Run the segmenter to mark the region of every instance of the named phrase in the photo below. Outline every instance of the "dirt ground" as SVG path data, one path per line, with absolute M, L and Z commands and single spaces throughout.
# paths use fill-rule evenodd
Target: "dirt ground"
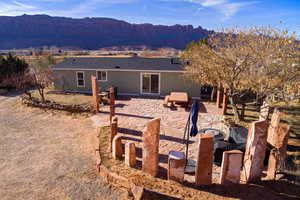
M 103 183 L 100 178 L 96 173 L 94 168 L 94 153 L 90 143 L 90 139 L 95 130 L 88 118 L 80 118 L 69 115 L 49 113 L 39 109 L 27 108 L 22 107 L 16 103 L 18 97 L 10 97 L 0 96 L 0 195 L 1 199 L 97 199 L 118 199 L 121 192 Z

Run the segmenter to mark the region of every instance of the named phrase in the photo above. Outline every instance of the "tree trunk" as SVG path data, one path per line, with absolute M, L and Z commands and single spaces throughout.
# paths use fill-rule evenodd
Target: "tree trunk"
M 216 87 L 214 85 L 211 95 L 211 101 L 214 101 L 214 99 L 216 91 Z
M 30 92 L 26 90 L 24 92 L 29 98 L 30 100 L 32 97 L 31 92 Z
M 42 102 L 45 102 L 44 89 L 40 88 L 38 88 L 38 89 L 41 99 Z
M 235 102 L 234 103 L 234 99 L 230 94 L 229 99 L 229 100 L 233 110 L 234 118 L 234 119 L 237 124 L 240 120 L 240 114 L 239 114 L 237 106 Z
M 245 114 L 245 109 L 246 105 L 244 104 L 242 104 L 242 108 L 240 118 L 242 120 L 244 120 Z
M 263 121 L 268 119 L 270 112 L 270 104 L 265 100 L 264 99 L 263 104 L 260 108 L 259 119 L 259 121 Z

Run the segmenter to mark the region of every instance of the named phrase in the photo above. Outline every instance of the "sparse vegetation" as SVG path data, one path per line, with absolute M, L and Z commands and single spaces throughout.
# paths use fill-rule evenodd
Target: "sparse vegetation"
M 7 87 L 12 86 L 6 79 L 15 78 L 15 76 L 21 76 L 25 73 L 29 66 L 24 60 L 10 54 L 7 55 L 9 56 L 0 56 L 0 86 L 3 87 Z
M 56 102 L 62 104 L 67 104 L 72 105 L 70 104 L 85 105 L 90 105 L 91 101 L 91 97 L 90 95 L 80 94 L 71 94 L 57 93 L 53 91 L 52 92 L 51 86 L 44 91 L 47 96 L 47 100 Z M 32 94 L 33 97 L 40 98 L 38 91 L 33 91 Z

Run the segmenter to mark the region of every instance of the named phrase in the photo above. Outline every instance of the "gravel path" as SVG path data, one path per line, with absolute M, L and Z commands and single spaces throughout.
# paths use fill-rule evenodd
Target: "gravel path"
M 94 165 L 93 150 L 91 144 L 91 137 L 95 130 L 92 125 L 90 119 L 75 119 L 71 116 L 67 116 L 63 114 L 54 114 L 48 113 L 39 109 L 25 108 L 16 105 L 17 97 L 6 97 L 0 96 L 0 192 L 1 199 L 88 199 L 118 199 L 118 192 L 103 183 L 99 177 L 95 174 Z

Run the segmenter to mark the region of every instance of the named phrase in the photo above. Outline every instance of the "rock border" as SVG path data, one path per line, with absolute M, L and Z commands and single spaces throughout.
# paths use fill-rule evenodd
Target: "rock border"
M 43 102 L 40 100 L 36 98 L 30 98 L 26 96 L 22 96 L 21 99 L 22 104 L 24 104 L 28 106 L 41 108 L 45 109 L 49 109 L 56 110 L 65 111 L 75 113 L 93 112 L 92 111 L 92 109 L 90 105 L 82 105 L 72 104 L 74 105 L 66 104 L 60 104 L 56 102 L 52 101 L 47 101 Z
M 111 184 L 115 186 L 124 188 L 127 192 L 127 198 L 130 199 L 133 197 L 134 200 L 139 200 L 143 199 L 144 187 L 138 186 L 128 179 L 115 173 L 111 171 L 106 167 L 102 161 L 101 156 L 101 149 L 100 151 L 101 146 L 101 142 L 99 136 L 100 132 L 101 132 L 101 128 L 105 128 L 103 126 L 99 129 L 97 129 L 96 134 L 95 141 L 97 141 L 96 144 L 95 149 L 96 167 L 99 174 L 104 180 L 107 183 Z

